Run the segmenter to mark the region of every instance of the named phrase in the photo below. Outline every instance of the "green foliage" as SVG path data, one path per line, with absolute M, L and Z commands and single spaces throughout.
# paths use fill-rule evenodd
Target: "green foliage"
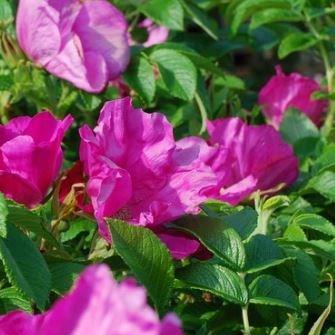
M 200 134 L 207 141 L 206 120 L 238 116 L 254 126 L 266 123 L 262 107 L 257 104 L 260 89 L 274 73 L 274 66 L 280 63 L 285 73 L 298 72 L 318 80 L 322 88 L 310 98 L 328 100 L 323 126 L 317 126 L 301 111 L 289 106 L 279 130 L 283 140 L 291 145 L 300 162 L 299 177 L 295 183 L 272 194 L 254 194 L 236 207 L 212 200 L 201 205 L 200 215 L 187 215 L 163 224 L 184 238 L 200 241 L 200 248 L 187 259 L 173 260 L 167 248 L 151 229 L 112 219 L 108 220 L 113 242 L 109 244 L 99 236 L 96 221 L 80 208 L 66 208 L 58 201 L 56 183 L 43 203 L 31 210 L 6 199 L 0 194 L 0 314 L 17 309 L 34 312 L 48 308 L 71 289 L 77 277 L 87 265 L 99 262 L 108 263 L 117 281 L 132 276 L 147 289 L 152 305 L 162 315 L 167 311 L 174 311 L 182 320 L 185 335 L 306 335 L 335 335 L 333 284 L 335 273 L 335 155 L 334 132 L 335 12 L 333 1 L 327 0 L 109 0 L 124 13 L 129 25 L 129 33 L 136 42 L 132 45 L 129 66 L 117 81 L 112 81 L 104 91 L 98 94 L 84 92 L 53 76 L 20 54 L 10 55 L 2 49 L 4 41 L 9 37 L 16 47 L 14 18 L 18 1 L 0 0 L 0 116 L 2 124 L 18 115 L 33 115 L 41 109 L 50 109 L 59 119 L 70 113 L 76 119 L 64 141 L 65 151 L 64 170 L 78 160 L 79 137 L 78 130 L 84 123 L 94 126 L 102 104 L 121 95 L 130 95 L 135 105 L 149 112 L 158 111 L 165 114 L 174 127 L 174 134 L 177 139 Z M 147 47 L 142 44 L 149 33 L 137 25 L 146 17 L 170 30 L 167 42 Z
M 11 284 L 28 298 L 35 302 L 38 308 L 42 310 L 44 309 L 48 298 L 51 286 L 51 277 L 50 272 L 45 261 L 36 247 L 30 239 L 12 225 L 8 225 L 8 229 L 6 238 L 0 238 L 0 258 L 3 264 L 8 279 Z
M 150 59 L 157 65 L 164 84 L 166 89 L 169 90 L 172 95 L 178 98 L 185 100 L 191 100 L 194 96 L 196 88 L 197 78 L 197 72 L 195 67 L 191 61 L 187 57 L 180 53 L 176 51 L 169 49 L 158 49 L 153 51 L 150 55 Z
M 298 298 L 296 294 L 292 288 L 282 281 L 273 276 L 267 275 L 261 275 L 254 280 L 249 286 L 250 294 L 250 303 L 256 304 L 267 305 L 271 305 L 289 308 L 295 310 L 299 309 L 299 303 Z
M 242 279 L 236 274 L 227 268 L 214 264 L 193 264 L 177 271 L 177 278 L 186 284 L 186 288 L 193 288 L 210 292 L 236 304 L 245 305 L 248 301 L 248 292 Z
M 146 15 L 151 18 L 156 22 L 165 26 L 172 29 L 181 30 L 183 29 L 183 21 L 184 15 L 182 6 L 178 0 L 166 0 L 163 2 L 159 0 L 148 0 L 140 6 L 140 10 Z
M 196 237 L 212 252 L 218 257 L 220 258 L 232 268 L 238 271 L 243 269 L 245 264 L 245 252 L 243 244 L 240 237 L 236 231 L 220 220 L 199 216 L 190 217 L 183 218 L 176 227 L 192 234 Z
M 118 253 L 129 266 L 136 276 L 137 279 L 146 287 L 151 298 L 158 309 L 162 312 L 170 296 L 174 278 L 174 269 L 171 257 L 166 247 L 159 240 L 151 230 L 145 228 L 133 226 L 118 220 L 110 220 L 109 224 L 111 231 L 114 245 Z

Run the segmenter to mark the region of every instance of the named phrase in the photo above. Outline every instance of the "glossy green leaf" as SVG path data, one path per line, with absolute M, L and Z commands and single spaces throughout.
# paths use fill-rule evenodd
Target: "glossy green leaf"
M 285 257 L 283 251 L 273 242 L 271 238 L 265 235 L 255 235 L 247 242 L 245 246 L 246 254 L 247 259 L 245 267 L 245 272 L 250 273 L 258 272 L 267 268 L 275 266 L 280 264 L 288 260 L 290 258 Z
M 136 278 L 145 286 L 156 307 L 162 312 L 169 298 L 173 284 L 174 276 L 174 269 L 171 257 L 169 252 L 165 246 L 156 236 L 151 230 L 141 227 L 128 224 L 118 220 L 109 220 L 110 227 L 114 246 L 119 254 L 135 274 Z
M 301 214 L 294 217 L 292 221 L 293 222 L 297 224 L 304 229 L 313 230 L 317 231 L 330 236 L 335 237 L 335 227 L 331 222 L 319 215 L 310 213 L 306 213 L 308 214 Z
M 153 66 L 149 63 L 147 59 L 142 56 L 141 55 L 138 59 L 133 59 L 130 65 L 127 70 L 124 74 L 124 78 L 127 84 L 133 89 L 148 103 L 149 103 L 153 100 L 155 93 L 156 86 L 154 77 Z
M 49 268 L 51 273 L 52 283 L 52 290 L 60 295 L 64 294 L 70 290 L 79 274 L 84 270 L 85 266 L 84 264 L 68 262 L 56 262 L 49 264 Z
M 33 311 L 30 303 L 23 294 L 18 291 L 15 287 L 6 287 L 8 288 L 1 289 L 0 292 L 0 313 L 3 314 L 19 309 L 24 311 L 31 312 Z
M 197 82 L 197 71 L 195 67 L 191 61 L 185 56 L 179 52 L 168 49 L 158 49 L 153 51 L 150 55 L 151 60 L 158 65 L 159 71 L 163 81 L 166 87 L 170 94 L 181 99 L 186 100 L 191 100 L 194 96 L 196 88 Z
M 178 0 L 165 0 L 163 1 L 159 0 L 148 0 L 142 3 L 139 7 L 140 11 L 151 18 L 157 23 L 165 26 L 171 29 L 178 30 L 182 30 L 183 26 L 184 14 L 182 6 Z
M 241 270 L 244 268 L 245 260 L 245 252 L 243 244 L 239 235 L 234 229 L 230 227 L 220 220 L 202 216 L 189 216 L 183 218 L 176 222 L 176 227 L 192 234 L 198 238 L 207 248 L 220 258 L 231 268 L 237 270 Z
M 242 279 L 234 272 L 220 265 L 204 263 L 197 263 L 178 270 L 177 274 L 177 278 L 184 282 L 186 288 L 190 288 L 202 290 L 210 292 L 224 299 L 237 304 L 244 305 L 248 302 L 248 292 Z
M 291 22 L 302 21 L 303 19 L 302 15 L 293 11 L 288 9 L 278 8 L 269 8 L 262 11 L 256 12 L 252 17 L 250 28 L 254 29 L 259 27 L 260 26 L 271 23 L 276 22 Z
M 292 33 L 286 37 L 282 40 L 280 46 L 279 44 L 278 55 L 280 59 L 282 59 L 294 52 L 301 51 L 303 51 L 312 47 L 315 46 L 318 41 L 315 38 L 311 33 Z
M 254 304 L 269 305 L 284 307 L 296 310 L 300 309 L 299 308 L 299 303 L 298 298 L 295 292 L 292 288 L 282 281 L 270 275 L 261 275 L 254 280 L 249 286 L 250 298 L 250 303 Z
M 10 224 L 8 227 L 7 238 L 0 238 L 0 258 L 4 266 L 6 274 L 10 283 L 29 298 L 36 303 L 39 309 L 43 310 L 46 304 L 51 287 L 51 274 L 44 259 L 32 241 L 14 226 Z

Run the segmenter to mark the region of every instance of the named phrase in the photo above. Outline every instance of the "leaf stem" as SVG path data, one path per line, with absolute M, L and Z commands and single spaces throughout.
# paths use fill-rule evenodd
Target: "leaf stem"
M 305 13 L 306 23 L 311 32 L 318 41 L 319 51 L 324 65 L 327 82 L 327 86 L 328 94 L 332 93 L 334 89 L 334 80 L 333 82 L 334 74 L 333 67 L 332 67 L 327 50 L 322 37 L 318 32 L 314 25 L 311 21 L 310 17 Z M 334 101 L 330 100 L 329 105 L 329 110 L 324 123 L 322 130 L 323 135 L 327 137 L 330 134 L 335 117 L 335 105 Z
M 250 335 L 251 333 L 250 325 L 249 321 L 248 310 L 248 305 L 244 305 L 246 306 L 242 306 L 242 315 L 244 330 L 244 335 Z
M 202 135 L 206 130 L 206 123 L 208 119 L 207 112 L 205 107 L 198 93 L 196 92 L 194 97 L 197 104 L 198 108 L 199 109 L 202 121 L 201 122 L 201 128 L 199 132 L 199 135 Z
M 245 305 L 241 307 L 242 313 L 242 318 L 244 331 L 244 335 L 251 335 L 251 331 L 250 326 L 248 312 L 248 304 Z M 239 276 L 245 283 L 245 278 L 246 274 L 242 272 L 241 272 L 237 274 L 239 275 Z

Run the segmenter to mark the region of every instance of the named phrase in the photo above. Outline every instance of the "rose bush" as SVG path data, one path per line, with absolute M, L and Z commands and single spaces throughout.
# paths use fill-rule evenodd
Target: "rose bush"
M 335 332 L 334 303 L 335 250 L 334 205 L 335 200 L 334 87 L 335 70 L 333 41 L 334 7 L 329 0 L 214 1 L 192 0 L 2 0 L 0 7 L 0 334 L 125 335 L 135 334 L 180 335 L 266 334 L 271 335 L 331 335 Z

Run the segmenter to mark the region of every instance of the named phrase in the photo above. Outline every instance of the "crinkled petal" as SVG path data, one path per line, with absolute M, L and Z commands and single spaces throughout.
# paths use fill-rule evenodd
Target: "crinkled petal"
M 276 68 L 276 75 L 272 77 L 268 83 L 262 88 L 259 94 L 259 104 L 263 106 L 263 112 L 269 123 L 278 129 L 286 111 L 290 108 L 297 108 L 308 116 L 316 125 L 320 126 L 323 120 L 324 114 L 328 104 L 326 100 L 317 100 L 312 98 L 313 93 L 321 90 L 320 85 L 315 80 L 303 76 L 298 73 L 292 73 L 286 76 L 278 65 Z
M 88 1 L 84 2 L 73 27 L 74 31 L 80 38 L 84 52 L 89 53 L 102 55 L 106 63 L 108 72 L 107 79 L 112 80 L 119 76 L 125 69 L 129 61 L 129 48 L 127 38 L 127 33 L 128 25 L 122 13 L 116 8 L 106 1 L 102 0 Z M 94 62 L 90 65 L 94 68 Z

